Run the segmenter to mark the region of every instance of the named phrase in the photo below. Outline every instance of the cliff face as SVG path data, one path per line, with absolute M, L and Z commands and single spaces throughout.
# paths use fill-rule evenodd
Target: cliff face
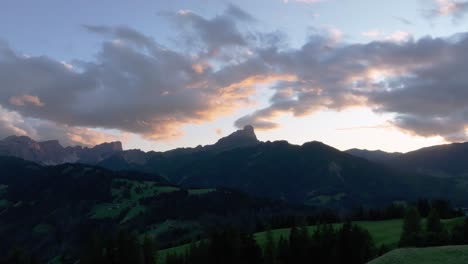
M 0 155 L 16 157 L 43 164 L 50 165 L 60 164 L 70 162 L 74 162 L 97 163 L 106 158 L 118 152 L 123 151 L 121 142 L 116 142 L 106 143 L 90 148 L 84 148 L 79 146 L 73 147 L 63 147 L 57 140 L 53 140 L 41 142 L 37 142 L 30 138 L 25 136 L 10 136 L 0 141 Z

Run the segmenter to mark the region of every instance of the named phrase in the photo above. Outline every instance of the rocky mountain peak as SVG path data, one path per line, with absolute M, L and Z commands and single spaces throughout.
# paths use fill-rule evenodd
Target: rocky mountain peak
M 52 165 L 70 162 L 84 162 L 92 164 L 96 164 L 103 159 L 108 157 L 123 150 L 121 142 L 116 142 L 104 143 L 91 148 L 83 148 L 79 146 L 73 147 L 63 147 L 58 140 L 53 140 L 38 142 L 26 136 L 10 136 L 0 141 L 0 155 L 8 156 L 12 156 L 48 165 Z
M 119 151 L 117 152 L 123 151 L 122 143 L 120 141 L 117 141 L 113 142 L 108 142 L 97 145 L 91 149 L 98 150 L 104 152 L 112 152 Z
M 225 137 L 220 139 L 214 146 L 218 148 L 224 148 L 222 149 L 229 148 L 242 147 L 259 144 L 259 142 L 256 136 L 254 129 L 254 127 L 250 125 L 248 125 L 241 129 L 236 131 L 229 135 Z

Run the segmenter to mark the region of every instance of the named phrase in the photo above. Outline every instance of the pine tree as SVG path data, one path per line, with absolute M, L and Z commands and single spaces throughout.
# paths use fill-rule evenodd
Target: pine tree
M 421 218 L 417 209 L 413 207 L 410 207 L 407 212 L 405 216 L 403 226 L 403 230 L 401 235 L 399 244 L 401 247 L 416 246 L 421 246 Z
M 429 232 L 439 233 L 443 231 L 443 227 L 438 213 L 436 209 L 432 208 L 428 216 L 426 224 L 426 231 Z
M 435 208 L 432 208 L 428 216 L 426 224 L 426 237 L 425 241 L 427 246 L 433 246 L 442 245 L 447 241 L 448 237 L 440 220 L 439 214 Z
M 155 243 L 154 238 L 147 235 L 145 235 L 143 242 L 143 253 L 144 263 L 147 264 L 156 264 L 157 252 L 156 244 Z
M 290 262 L 293 263 L 300 263 L 300 259 L 301 259 L 300 255 L 301 243 L 301 236 L 299 230 L 296 225 L 295 226 L 294 224 L 290 230 L 289 238 L 289 242 L 290 248 L 289 246 L 290 256 Z
M 277 258 L 279 262 L 279 263 L 284 264 L 290 263 L 290 251 L 288 241 L 282 236 L 281 236 L 278 242 L 277 251 L 278 256 Z
M 257 264 L 262 262 L 262 253 L 260 248 L 256 242 L 252 234 L 246 234 L 242 235 L 241 240 L 240 261 L 237 263 L 253 264 Z
M 275 242 L 271 230 L 268 230 L 266 233 L 266 244 L 264 250 L 264 256 L 265 264 L 275 264 L 276 262 L 276 255 L 275 257 L 276 247 Z

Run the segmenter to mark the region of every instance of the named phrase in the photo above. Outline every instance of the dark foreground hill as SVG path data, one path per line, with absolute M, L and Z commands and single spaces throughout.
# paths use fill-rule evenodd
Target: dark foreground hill
M 353 149 L 346 150 L 345 152 L 354 156 L 366 159 L 370 161 L 381 163 L 386 163 L 396 158 L 401 155 L 403 155 L 403 153 L 397 152 L 387 152 L 379 150 L 370 150 L 353 148 Z

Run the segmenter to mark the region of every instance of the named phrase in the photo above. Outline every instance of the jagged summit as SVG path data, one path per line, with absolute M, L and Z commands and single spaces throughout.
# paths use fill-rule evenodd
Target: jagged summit
M 254 127 L 250 125 L 246 125 L 242 130 L 238 130 L 238 132 L 240 131 L 242 133 L 246 136 L 252 137 L 256 139 L 256 135 L 254 129 Z
M 120 141 L 116 141 L 114 142 L 108 142 L 97 145 L 91 149 L 93 149 L 103 151 L 123 151 L 122 143 Z
M 31 143 L 35 141 L 33 140 L 27 136 L 20 136 L 12 135 L 7 137 L 2 140 L 4 142 L 8 142 L 25 143 Z
M 218 140 L 216 144 L 214 145 L 216 148 L 220 148 L 224 149 L 229 148 L 243 147 L 258 144 L 259 142 L 256 136 L 254 129 L 254 127 L 250 125 L 248 125 L 241 129 L 236 131 L 229 135 Z
M 10 136 L 0 141 L 0 155 L 12 156 L 48 165 L 60 164 L 70 162 L 83 162 L 95 164 L 108 157 L 123 150 L 121 142 L 116 142 L 104 143 L 91 148 L 84 148 L 80 146 L 72 147 L 63 147 L 58 140 L 51 140 L 40 142 L 38 142 L 26 136 Z

